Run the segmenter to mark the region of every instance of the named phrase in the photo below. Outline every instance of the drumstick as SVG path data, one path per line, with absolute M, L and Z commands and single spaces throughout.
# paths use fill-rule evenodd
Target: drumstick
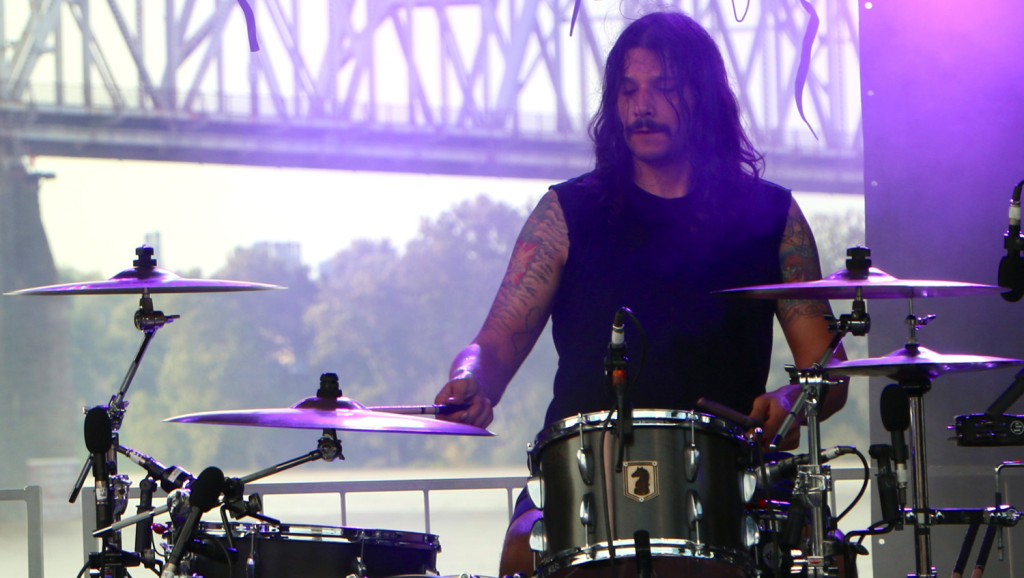
M 468 409 L 471 404 L 463 403 L 451 403 L 447 404 L 415 405 L 375 406 L 366 407 L 373 411 L 410 415 L 447 415 Z
M 762 421 L 740 413 L 726 406 L 702 397 L 697 400 L 697 408 L 708 412 L 722 418 L 727 419 L 736 423 L 746 430 L 764 426 Z

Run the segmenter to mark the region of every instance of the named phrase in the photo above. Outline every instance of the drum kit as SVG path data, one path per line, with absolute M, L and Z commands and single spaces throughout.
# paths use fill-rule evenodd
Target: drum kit
M 429 435 L 493 436 L 484 428 L 435 419 L 431 416 L 465 409 L 457 405 L 405 405 L 368 407 L 342 395 L 337 374 L 323 373 L 317 394 L 286 408 L 195 413 L 172 418 L 166 421 L 322 430 L 315 448 L 309 453 L 239 478 L 226 478 L 220 468 L 208 467 L 195 477 L 177 466 L 168 467 L 152 457 L 120 444 L 119 433 L 128 405 L 126 394 L 148 348 L 157 331 L 178 318 L 154 309 L 153 294 L 281 290 L 280 286 L 250 282 L 185 278 L 158 266 L 150 246 L 137 247 L 133 267 L 102 281 L 45 286 L 14 291 L 7 294 L 44 296 L 140 294 L 140 304 L 133 321 L 144 337 L 120 387 L 107 404 L 86 409 L 84 433 L 88 456 L 69 499 L 75 502 L 91 471 L 94 478 L 97 528 L 92 534 L 102 541 L 100 551 L 91 553 L 85 568 L 94 576 L 124 578 L 131 567 L 143 566 L 164 578 L 195 576 L 222 578 L 297 576 L 317 577 L 352 576 L 358 578 L 437 575 L 436 557 L 441 548 L 436 535 L 388 530 L 286 524 L 262 514 L 262 500 L 257 493 L 244 498 L 245 484 L 306 463 L 343 458 L 338 430 Z M 117 461 L 119 453 L 147 471 L 139 486 L 138 514 L 121 518 L 127 507 L 130 479 L 119 471 Z M 122 547 L 121 530 L 135 525 L 135 548 L 129 551 Z M 222 523 L 201 522 L 202 514 L 220 505 Z M 153 507 L 153 499 L 158 488 L 167 493 L 167 506 Z M 172 524 L 153 524 L 154 517 L 169 512 Z M 228 515 L 235 519 L 254 518 L 258 523 L 228 522 Z M 162 534 L 161 551 L 154 546 L 154 533 Z
M 934 317 L 913 314 L 914 299 L 989 294 L 1006 290 L 1001 287 L 951 281 L 898 279 L 872 266 L 868 248 L 850 248 L 845 268 L 821 280 L 721 290 L 723 296 L 762 299 L 852 299 L 851 312 L 828 319 L 834 338 L 822 359 L 811 368 L 788 368 L 793 384 L 800 385 L 800 395 L 770 448 L 776 446 L 801 414 L 808 430 L 808 454 L 766 462 L 755 423 L 734 411 L 701 399 L 697 411 L 637 410 L 630 416 L 617 410 L 569 417 L 548 427 L 529 448 L 529 495 L 544 515 L 533 525 L 529 544 L 539 556 L 538 577 L 600 576 L 598 569 L 613 567 L 615 576 L 856 576 L 856 555 L 868 553 L 861 543 L 864 537 L 914 527 L 916 578 L 934 577 L 930 530 L 939 523 L 989 527 L 974 576 L 980 576 L 995 530 L 1016 525 L 1020 516 L 1015 508 L 1001 503 L 986 509 L 937 509 L 929 505 L 923 396 L 935 379 L 947 373 L 984 370 L 1024 364 L 1024 360 L 987 356 L 938 353 L 919 344 L 918 331 Z M 873 444 L 870 454 L 878 461 L 876 473 L 883 521 L 842 536 L 832 515 L 828 507 L 833 481 L 827 461 L 844 454 L 857 453 L 868 470 L 867 460 L 852 446 L 822 449 L 818 409 L 831 382 L 852 376 L 883 377 L 896 381 L 882 392 L 882 422 L 893 435 L 893 444 Z M 909 306 L 906 346 L 882 357 L 844 361 L 832 360 L 845 335 L 867 335 L 871 325 L 865 299 L 907 299 Z M 1024 371 L 985 413 L 956 418 L 960 445 L 1019 445 L 1024 443 L 1024 419 L 1001 414 L 1024 392 Z M 613 416 L 616 412 L 631 421 L 632 439 L 620 438 Z M 955 575 L 960 576 L 974 539 L 962 550 Z M 903 433 L 912 427 L 914 437 L 908 449 Z M 779 480 L 792 483 L 780 495 Z M 907 487 L 913 491 L 912 504 L 907 505 Z M 1018 462 L 1004 462 L 1001 467 L 1017 467 Z
M 936 509 L 929 504 L 923 397 L 935 379 L 947 373 L 1023 365 L 1024 359 L 938 353 L 919 344 L 918 331 L 932 319 L 913 314 L 914 298 L 988 294 L 1005 290 L 996 286 L 947 281 L 897 279 L 872 266 L 867 248 L 850 248 L 845 268 L 821 280 L 721 290 L 723 298 L 784 299 L 852 299 L 851 312 L 828 319 L 834 338 L 826 354 L 812 368 L 787 368 L 800 394 L 770 450 L 800 418 L 808 429 L 808 454 L 772 460 L 763 453 L 758 424 L 720 405 L 703 401 L 696 410 L 624 409 L 568 417 L 547 427 L 528 448 L 529 478 L 526 491 L 542 513 L 530 536 L 538 578 L 600 575 L 631 576 L 856 576 L 855 555 L 868 553 L 860 543 L 865 537 L 913 526 L 917 577 L 933 577 L 930 528 L 937 524 L 987 525 L 986 543 L 993 530 L 1017 525 L 1018 511 L 1005 503 L 982 509 Z M 152 247 L 141 246 L 132 267 L 106 280 L 31 288 L 8 293 L 18 295 L 140 294 L 140 305 L 133 322 L 144 338 L 118 391 L 107 403 L 86 410 L 84 433 L 89 455 L 70 497 L 74 502 L 91 471 L 95 482 L 97 537 L 102 545 L 86 562 L 90 575 L 119 578 L 141 565 L 161 576 L 363 578 L 437 575 L 438 536 L 401 531 L 285 524 L 263 514 L 259 494 L 244 498 L 245 484 L 306 463 L 344 458 L 337 430 L 436 435 L 492 436 L 486 429 L 433 418 L 465 408 L 455 405 L 365 406 L 341 394 L 337 374 L 323 373 L 317 394 L 284 408 L 200 412 L 168 418 L 172 422 L 321 430 L 315 450 L 243 477 L 228 478 L 214 466 L 195 476 L 121 444 L 118 433 L 125 416 L 127 391 L 156 331 L 179 317 L 153 309 L 153 294 L 275 290 L 283 287 L 251 282 L 183 278 L 157 266 Z M 833 483 L 828 460 L 853 452 L 863 460 L 867 481 L 868 462 L 854 447 L 821 448 L 819 409 L 832 382 L 852 376 L 884 377 L 896 381 L 883 391 L 882 420 L 894 443 L 872 445 L 883 521 L 843 537 L 828 506 Z M 833 358 L 846 335 L 866 336 L 871 327 L 865 299 L 908 299 L 906 346 L 883 357 L 834 362 Z M 1024 445 L 1024 420 L 1002 414 L 1024 391 L 1024 371 L 985 413 L 957 417 L 955 427 L 960 445 Z M 124 518 L 130 480 L 117 470 L 119 453 L 144 469 L 137 515 Z M 121 530 L 135 525 L 135 549 L 123 548 Z M 203 514 L 220 505 L 221 523 L 201 521 Z M 167 493 L 166 506 L 152 506 L 157 488 Z M 156 515 L 170 514 L 170 524 L 155 523 Z M 907 429 L 913 433 L 909 448 L 901 442 Z M 256 523 L 229 522 L 233 519 L 254 518 Z M 164 541 L 154 546 L 155 533 Z

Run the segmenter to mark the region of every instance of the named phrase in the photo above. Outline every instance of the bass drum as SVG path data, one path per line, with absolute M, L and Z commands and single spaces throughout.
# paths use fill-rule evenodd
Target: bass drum
M 657 575 L 750 576 L 755 571 L 754 548 L 758 541 L 756 521 L 745 512 L 756 488 L 756 476 L 750 467 L 753 448 L 738 425 L 718 417 L 682 410 L 633 410 L 632 441 L 622 445 L 616 433 L 618 424 L 607 420 L 608 412 L 584 414 L 558 421 L 541 433 L 528 452 L 531 471 L 528 491 L 544 517 L 534 525 L 530 547 L 541 555 L 536 574 L 542 578 L 593 575 L 612 565 L 621 566 L 621 572 L 632 576 L 638 565 L 650 561 Z
M 200 553 L 189 556 L 190 572 L 207 578 L 277 578 L 285 576 L 301 576 L 305 578 L 341 578 L 351 575 L 369 578 L 384 578 L 399 575 L 437 575 L 436 557 L 441 548 L 436 535 L 388 530 L 285 524 L 278 525 L 232 523 L 230 541 L 222 523 L 202 523 L 196 537 Z M 230 556 L 229 541 L 238 552 Z

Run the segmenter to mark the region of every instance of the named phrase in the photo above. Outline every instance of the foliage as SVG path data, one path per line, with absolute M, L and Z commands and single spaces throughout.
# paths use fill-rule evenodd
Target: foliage
M 344 395 L 366 405 L 429 404 L 445 381 L 452 356 L 473 338 L 486 314 L 505 269 L 513 242 L 528 213 L 481 197 L 455 206 L 434 220 L 424 220 L 416 237 L 401 251 L 386 241 L 359 240 L 342 249 L 313 275 L 299 260 L 295 246 L 264 244 L 237 249 L 215 277 L 287 285 L 286 291 L 154 296 L 155 306 L 182 317 L 160 330 L 149 349 L 128 397 L 131 404 L 121 435 L 123 444 L 196 472 L 209 465 L 247 473 L 304 455 L 314 448 L 320 431 L 160 423 L 167 417 L 198 411 L 286 407 L 315 394 L 321 372 L 338 373 Z M 502 398 L 491 428 L 499 437 L 483 438 L 340 432 L 349 468 L 524 465 L 526 443 L 533 440 L 541 424 L 557 360 L 547 331 Z M 85 298 L 75 301 L 72 320 L 74 366 L 83 405 L 104 404 L 120 385 L 141 337 L 129 317 L 138 304 L 131 299 Z M 859 243 L 863 216 L 810 214 L 826 274 L 842 267 L 846 247 Z M 862 412 L 830 419 L 829 427 L 843 437 L 864 429 Z M 781 369 L 787 362 L 788 349 L 779 336 L 773 367 Z M 321 463 L 310 468 L 338 467 Z
M 470 341 L 486 314 L 510 255 L 512 245 L 526 214 L 482 197 L 460 204 L 433 221 L 424 221 L 417 236 L 401 255 L 386 242 L 357 242 L 320 268 L 318 300 L 306 317 L 316 336 L 311 364 L 339 373 L 345 393 L 366 405 L 429 404 L 446 379 L 452 355 Z M 500 440 L 453 438 L 426 439 L 407 435 L 358 436 L 359 445 L 350 454 L 363 466 L 424 466 L 460 463 L 492 464 L 506 462 L 510 442 L 522 456 L 521 431 Z M 492 429 L 506 435 L 508 424 L 499 419 Z

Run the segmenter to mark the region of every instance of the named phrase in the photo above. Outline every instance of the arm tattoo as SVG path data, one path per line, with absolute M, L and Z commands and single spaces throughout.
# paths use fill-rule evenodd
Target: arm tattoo
M 515 244 L 511 260 L 492 308 L 483 328 L 507 335 L 511 339 L 515 355 L 525 357 L 543 330 L 550 312 L 551 303 L 561 272 L 568 246 L 567 228 L 557 197 L 552 191 L 543 197 L 526 222 Z
M 811 281 L 821 278 L 819 258 L 813 234 L 797 205 L 794 201 L 791 205 L 780 247 L 780 266 L 783 282 Z M 779 301 L 778 310 L 780 322 L 785 323 L 800 317 L 820 317 L 830 312 L 830 307 L 825 300 L 808 300 L 784 299 Z

